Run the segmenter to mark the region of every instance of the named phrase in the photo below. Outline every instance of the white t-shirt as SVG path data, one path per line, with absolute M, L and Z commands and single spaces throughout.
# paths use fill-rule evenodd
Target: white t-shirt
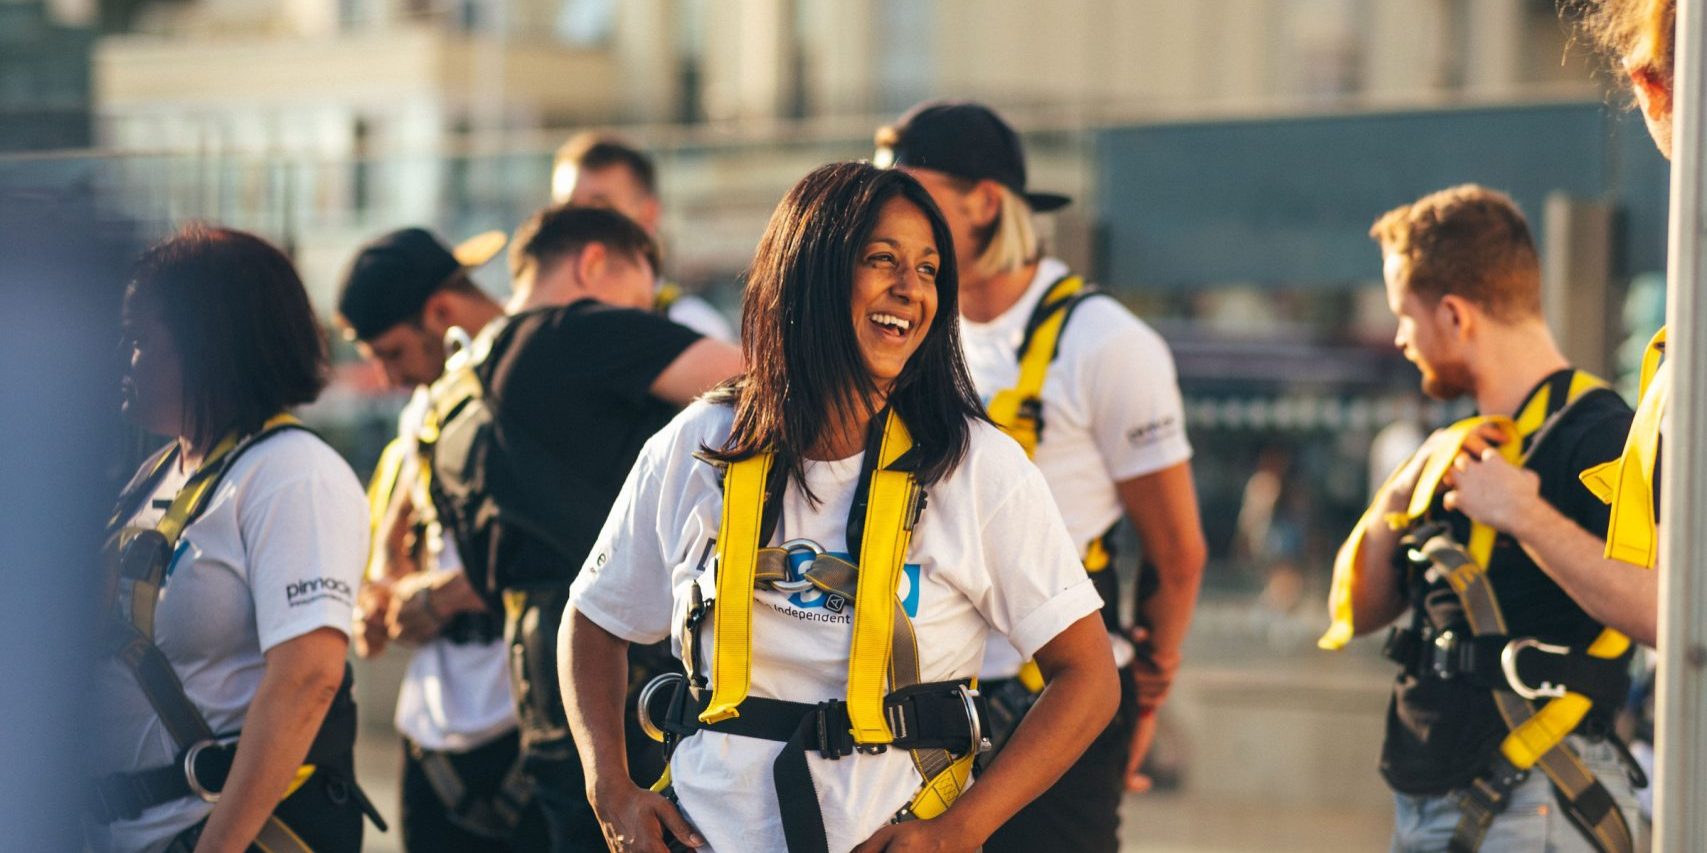
M 1077 304 L 1062 331 L 1057 355 L 1047 370 L 1042 392 L 1044 426 L 1034 460 L 1046 480 L 1071 537 L 1081 552 L 1125 514 L 1115 484 L 1169 468 L 1192 457 L 1173 359 L 1164 339 L 1111 297 L 1092 297 Z M 990 323 L 975 323 L 962 318 L 961 334 L 965 358 L 977 389 L 986 404 L 996 393 L 1016 385 L 1019 373 L 1018 352 L 1031 314 L 1050 286 L 1071 272 L 1063 262 L 1049 257 L 1040 262 L 1035 278 L 1019 301 Z M 981 678 L 1007 678 L 1016 674 L 1025 657 L 1007 643 L 992 641 Z M 1123 638 L 1116 638 L 1117 664 L 1130 662 L 1133 651 Z
M 683 293 L 671 304 L 666 313 L 668 319 L 708 337 L 728 343 L 738 343 L 738 335 L 728 319 L 707 301 L 699 296 Z
M 1097 611 L 1101 601 L 1084 572 L 1040 476 L 1013 442 L 987 424 L 972 424 L 969 454 L 953 474 L 929 488 L 929 502 L 911 540 L 898 596 L 916 626 L 924 682 L 975 676 L 987 634 L 1002 634 L 1030 655 L 1078 619 Z M 692 584 L 714 592 L 714 573 L 703 571 L 713 560 L 722 504 L 719 471 L 691 457 L 701 446 L 721 446 L 730 428 L 732 409 L 697 402 L 647 443 L 573 588 L 570 601 L 587 618 L 629 642 L 652 643 L 669 636 L 680 655 L 676 631 L 687 610 Z M 782 850 L 785 846 L 771 770 L 782 743 L 703 731 L 681 743 L 671 760 L 672 780 L 686 816 L 717 851 Z M 753 613 L 754 652 L 749 695 L 809 703 L 845 697 L 853 611 L 819 593 L 758 592 Z M 830 760 L 808 753 L 831 851 L 847 851 L 870 836 L 912 798 L 922 782 L 905 750 Z M 775 542 L 809 538 L 833 553 L 847 553 L 845 527 L 863 457 L 808 464 L 806 478 L 820 502 L 814 509 L 794 486 L 787 489 Z M 704 669 L 716 651 L 712 629 L 702 630 Z
M 486 744 L 517 727 L 510 683 L 507 646 L 501 637 L 485 643 L 454 643 L 447 639 L 434 639 L 420 646 L 411 656 L 398 696 L 394 720 L 400 733 L 427 750 L 464 752 Z M 399 435 L 407 445 L 415 441 L 428 401 L 425 389 L 417 389 L 399 419 Z M 462 564 L 453 540 L 440 529 L 425 546 L 435 554 L 436 569 L 461 570 Z M 412 452 L 405 454 L 398 482 L 411 485 L 414 506 L 425 506 L 430 499 L 418 475 L 419 456 Z
M 172 664 L 187 693 L 216 734 L 240 731 L 265 669 L 264 654 L 274 646 L 327 626 L 348 634 L 368 544 L 368 513 L 363 489 L 347 464 L 319 438 L 303 430 L 286 430 L 252 446 L 233 462 L 199 517 L 187 526 L 170 561 L 155 617 L 155 641 Z M 97 665 L 89 734 L 92 775 L 152 768 L 173 763 L 179 751 L 127 667 L 109 658 Z M 208 815 L 213 806 L 191 796 L 147 809 L 138 819 L 112 823 L 107 842 L 112 851 L 154 850 Z M 189 474 L 173 470 L 131 520 L 133 526 L 153 527 Z

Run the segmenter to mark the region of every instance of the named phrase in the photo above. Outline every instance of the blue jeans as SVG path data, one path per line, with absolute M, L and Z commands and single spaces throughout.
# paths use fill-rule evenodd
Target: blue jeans
M 1509 807 L 1493 820 L 1480 849 L 1491 853 L 1595 853 L 1596 848 L 1561 809 L 1549 779 L 1538 770 L 1513 790 Z M 1421 797 L 1395 793 L 1395 824 L 1390 853 L 1438 853 L 1446 850 L 1462 814 L 1450 796 Z M 1636 797 L 1626 767 L 1615 747 L 1606 741 L 1593 742 L 1573 734 L 1567 741 L 1612 797 L 1635 836 L 1640 822 Z

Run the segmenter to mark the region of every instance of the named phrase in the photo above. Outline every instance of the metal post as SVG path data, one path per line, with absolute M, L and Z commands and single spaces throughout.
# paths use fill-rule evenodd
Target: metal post
M 1702 796 L 1707 787 L 1707 563 L 1707 448 L 1700 439 L 1707 427 L 1707 294 L 1707 254 L 1704 250 L 1707 148 L 1704 137 L 1707 100 L 1707 0 L 1678 0 L 1668 276 L 1668 364 L 1673 376 L 1662 471 L 1662 547 L 1658 636 L 1660 656 L 1657 707 L 1658 741 L 1657 747 L 1655 851 L 1684 853 L 1707 850 L 1707 808 L 1702 808 Z

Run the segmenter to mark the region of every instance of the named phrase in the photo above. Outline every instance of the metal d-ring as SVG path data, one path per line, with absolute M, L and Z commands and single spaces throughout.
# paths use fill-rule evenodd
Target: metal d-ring
M 210 789 L 203 785 L 196 772 L 197 761 L 202 752 L 210 748 L 222 748 L 236 743 L 239 739 L 235 736 L 208 738 L 193 744 L 185 751 L 182 763 L 182 768 L 189 790 L 199 799 L 208 803 L 219 803 L 222 791 Z
M 825 553 L 824 548 L 811 540 L 802 538 L 787 541 L 782 544 L 781 549 L 788 554 L 804 552 L 810 556 L 800 570 L 801 579 L 772 582 L 771 587 L 776 590 L 791 593 L 803 592 L 814 588 L 814 584 L 803 576 L 817 558 Z
M 992 741 L 983 734 L 977 706 L 979 691 L 965 684 L 960 684 L 957 689 L 968 717 L 970 733 L 970 750 L 975 756 L 992 750 Z
M 643 732 L 655 742 L 665 743 L 666 733 L 651 716 L 650 703 L 659 690 L 667 688 L 672 689 L 681 689 L 676 686 L 678 682 L 685 682 L 685 675 L 677 672 L 668 672 L 655 677 L 644 686 L 637 697 L 637 720 Z

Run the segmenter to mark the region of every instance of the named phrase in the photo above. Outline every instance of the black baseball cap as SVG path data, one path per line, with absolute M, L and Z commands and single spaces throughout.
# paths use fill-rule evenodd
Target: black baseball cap
M 430 296 L 446 284 L 457 272 L 482 266 L 499 253 L 507 241 L 502 231 L 483 232 L 451 249 L 424 228 L 407 228 L 386 234 L 366 244 L 353 260 L 344 277 L 338 293 L 338 311 L 355 340 L 368 341 L 419 313 Z
M 873 162 L 880 167 L 915 167 L 935 170 L 964 178 L 995 180 L 1025 199 L 1034 212 L 1046 212 L 1070 204 L 1071 198 L 1057 193 L 1027 192 L 1024 153 L 1017 133 L 991 109 L 979 103 L 964 101 L 928 101 L 912 107 L 894 124 L 881 128 L 876 135 L 877 152 Z

